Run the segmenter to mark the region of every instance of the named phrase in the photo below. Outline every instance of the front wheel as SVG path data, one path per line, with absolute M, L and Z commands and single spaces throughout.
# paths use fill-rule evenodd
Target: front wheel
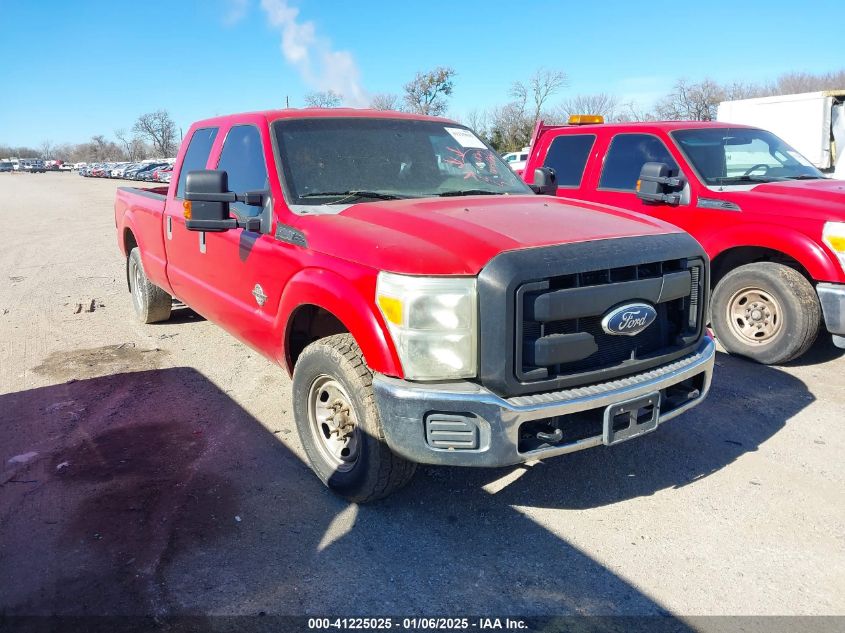
M 363 503 L 383 498 L 407 484 L 415 472 L 416 464 L 394 454 L 386 444 L 372 386 L 372 375 L 365 362 L 361 351 L 350 334 L 341 334 L 323 338 L 310 344 L 297 359 L 293 374 L 293 407 L 298 434 L 313 470 L 331 490 L 353 502 Z
M 720 343 L 729 353 L 745 356 L 763 364 L 781 364 L 799 357 L 809 349 L 817 337 L 821 322 L 821 309 L 814 289 L 807 279 L 794 269 L 778 263 L 762 262 L 742 266 L 730 272 L 715 287 L 711 304 L 711 324 Z

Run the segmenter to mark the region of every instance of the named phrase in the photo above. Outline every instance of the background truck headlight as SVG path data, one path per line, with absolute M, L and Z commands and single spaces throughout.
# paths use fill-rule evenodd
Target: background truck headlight
M 477 372 L 477 316 L 476 279 L 472 277 L 417 277 L 381 272 L 377 277 L 376 300 L 398 352 L 406 378 L 414 380 L 435 380 L 476 377 Z
M 844 272 L 845 270 L 845 222 L 828 222 L 824 225 L 822 237 L 823 241 L 834 253 L 837 257 Z

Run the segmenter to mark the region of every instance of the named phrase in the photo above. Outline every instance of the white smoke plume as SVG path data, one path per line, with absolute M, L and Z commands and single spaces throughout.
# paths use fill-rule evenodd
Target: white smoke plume
M 343 96 L 343 104 L 354 107 L 362 107 L 368 105 L 369 99 L 360 82 L 360 72 L 350 52 L 334 49 L 330 40 L 317 34 L 315 24 L 311 21 L 302 20 L 299 15 L 299 9 L 290 6 L 287 0 L 261 0 L 261 6 L 267 16 L 270 25 L 281 33 L 281 50 L 286 61 L 296 68 L 307 85 L 318 92 L 331 90 Z

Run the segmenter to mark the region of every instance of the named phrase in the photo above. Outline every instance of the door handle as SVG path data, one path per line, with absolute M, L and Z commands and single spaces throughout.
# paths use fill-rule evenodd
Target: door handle
M 168 240 L 172 240 L 172 216 L 167 216 L 166 219 L 166 235 Z

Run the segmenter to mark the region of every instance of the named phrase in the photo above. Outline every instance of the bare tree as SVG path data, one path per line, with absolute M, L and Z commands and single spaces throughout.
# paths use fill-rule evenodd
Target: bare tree
M 128 135 L 127 131 L 123 128 L 115 130 L 114 134 L 128 156 L 131 161 L 137 160 L 132 154 L 132 143 L 134 139 Z
M 602 116 L 606 121 L 611 122 L 619 120 L 627 104 L 622 104 L 617 97 L 603 92 L 591 95 L 577 95 L 562 102 L 554 113 L 556 120 L 546 120 L 550 122 L 565 122 L 572 114 L 590 114 Z
M 391 110 L 396 111 L 401 109 L 400 99 L 398 95 L 391 93 L 379 93 L 372 96 L 370 104 L 370 108 L 377 110 Z
M 141 115 L 133 126 L 133 133 L 147 140 L 152 144 L 154 152 L 161 158 L 172 156 L 176 150 L 176 127 L 166 110 L 158 110 L 158 111 Z
M 792 94 L 825 90 L 840 90 L 845 89 L 845 69 L 816 75 L 804 72 L 791 72 L 780 75 L 774 83 L 772 90 L 772 94 Z
M 41 158 L 45 159 L 53 159 L 53 143 L 49 140 L 43 140 L 40 146 L 40 152 Z
M 491 145 L 499 151 L 516 151 L 529 144 L 533 128 L 534 122 L 524 111 L 519 102 L 513 102 L 493 109 L 490 113 L 490 123 L 489 136 Z
M 532 117 L 534 121 L 539 119 L 545 104 L 550 97 L 562 88 L 568 85 L 568 77 L 564 72 L 545 69 L 541 68 L 535 71 L 526 83 L 517 81 L 512 84 L 510 94 L 521 108 L 525 109 L 530 102 L 533 106 Z
M 342 95 L 332 90 L 325 91 L 318 91 L 307 93 L 304 98 L 305 103 L 307 107 L 316 108 L 336 108 L 341 106 L 343 98 Z
M 660 100 L 655 107 L 657 117 L 668 120 L 686 120 L 709 121 L 715 120 L 718 104 L 724 99 L 725 93 L 724 89 L 712 80 L 706 79 L 698 83 L 691 83 L 684 79 L 679 79 L 671 92 Z
M 446 112 L 448 105 L 446 98 L 452 94 L 456 72 L 451 67 L 439 67 L 426 72 L 418 72 L 413 80 L 404 86 L 404 102 L 409 111 L 421 114 L 439 116 Z
M 468 112 L 462 120 L 468 127 L 484 138 L 489 140 L 490 136 L 489 131 L 489 116 L 486 110 L 473 109 Z

